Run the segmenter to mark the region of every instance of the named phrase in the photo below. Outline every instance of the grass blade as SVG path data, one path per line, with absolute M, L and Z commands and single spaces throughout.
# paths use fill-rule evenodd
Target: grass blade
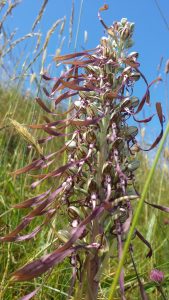
M 44 0 L 44 1 L 38 15 L 32 26 L 32 30 L 33 32 L 35 28 L 40 21 L 42 17 L 45 10 L 46 6 L 48 2 L 48 0 Z

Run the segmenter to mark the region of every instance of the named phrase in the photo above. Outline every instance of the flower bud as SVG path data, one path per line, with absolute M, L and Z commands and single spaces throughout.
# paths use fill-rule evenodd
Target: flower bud
M 132 68 L 129 66 L 124 69 L 122 74 L 127 75 L 129 75 L 131 72 Z
M 137 160 L 132 160 L 134 161 L 129 162 L 127 167 L 129 171 L 135 171 L 138 167 L 139 169 L 140 164 L 141 163 Z
M 88 152 L 88 147 L 84 144 L 83 144 L 77 149 L 76 154 L 78 159 L 82 159 L 82 158 L 86 157 L 86 156 Z
M 107 37 L 102 37 L 100 42 L 103 47 L 107 47 L 107 39 L 108 41 Z
M 90 194 L 97 191 L 98 189 L 96 181 L 92 178 L 90 178 L 87 184 L 88 191 Z
M 77 147 L 77 145 L 76 141 L 72 140 L 70 140 L 66 142 L 67 149 L 72 151 L 73 150 Z
M 96 139 L 96 135 L 95 135 L 94 131 L 91 130 L 83 134 L 83 136 L 84 140 L 88 142 L 89 143 L 94 143 Z
M 138 133 L 138 128 L 135 126 L 129 126 L 126 131 L 125 134 L 130 137 L 134 138 Z
M 67 172 L 69 175 L 73 175 L 77 173 L 78 169 L 78 167 L 76 166 L 72 166 L 71 168 L 70 166 Z
M 118 31 L 119 27 L 119 22 L 115 21 L 117 22 L 113 22 L 113 24 L 114 30 Z
M 139 99 L 136 97 L 134 96 L 130 98 L 130 106 L 134 108 L 138 106 L 139 104 Z
M 122 102 L 120 105 L 120 108 L 123 109 L 126 107 L 128 107 L 130 103 L 130 98 L 128 97 L 126 97 Z
M 140 148 L 138 144 L 134 144 L 130 149 L 132 152 L 132 154 L 134 154 L 140 151 Z
M 121 39 L 124 41 L 130 36 L 130 32 L 129 28 L 125 27 L 122 31 L 120 35 L 121 35 Z
M 138 81 L 140 78 L 140 73 L 138 72 L 132 72 L 130 76 L 130 79 L 136 81 Z
M 132 52 L 126 57 L 129 58 L 133 58 L 137 59 L 139 55 L 138 52 Z
M 75 220 L 79 219 L 77 220 L 82 219 L 84 218 L 84 215 L 82 211 L 78 208 L 74 206 L 69 206 L 68 211 L 69 217 L 73 218 L 71 219 L 77 219 Z
M 75 107 L 80 108 L 81 104 L 82 104 L 80 100 L 76 100 L 74 103 Z
M 66 230 L 60 230 L 57 232 L 57 236 L 60 241 L 64 243 L 65 243 L 69 240 L 70 236 L 70 233 Z
M 132 32 L 134 31 L 135 23 L 130 23 L 130 28 Z
M 126 25 L 127 22 L 127 18 L 122 18 L 121 21 L 120 21 L 123 26 Z

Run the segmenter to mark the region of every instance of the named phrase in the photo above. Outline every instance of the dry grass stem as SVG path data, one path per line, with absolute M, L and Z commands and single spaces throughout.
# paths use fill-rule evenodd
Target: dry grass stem
M 48 0 L 44 0 L 43 4 L 42 5 L 38 15 L 36 19 L 33 24 L 32 29 L 33 32 L 35 28 L 40 21 L 42 17 L 45 10 L 46 6 L 48 2 Z

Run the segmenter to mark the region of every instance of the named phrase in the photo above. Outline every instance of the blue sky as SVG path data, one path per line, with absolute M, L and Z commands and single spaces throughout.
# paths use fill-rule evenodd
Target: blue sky
M 144 0 L 140 1 L 128 0 L 107 0 L 106 3 L 109 5 L 109 10 L 102 13 L 102 15 L 106 23 L 110 25 L 114 20 L 118 20 L 123 17 L 127 17 L 129 21 L 135 22 L 136 26 L 134 40 L 135 38 L 135 44 L 134 48 L 140 53 L 140 59 L 142 68 L 149 77 L 156 75 L 156 69 L 162 55 L 164 58 L 164 62 L 169 56 L 169 32 L 166 27 L 153 0 Z M 98 8 L 103 5 L 106 1 L 100 0 L 83 0 L 83 6 L 79 33 L 77 47 L 79 50 L 84 44 L 84 31 L 88 31 L 88 41 L 85 47 L 90 48 L 95 47 L 99 42 L 101 36 L 104 35 L 104 31 L 98 20 L 97 16 Z M 22 0 L 21 4 L 15 9 L 13 15 L 8 20 L 8 25 L 10 29 L 18 28 L 18 37 L 30 32 L 32 24 L 37 14 L 42 3 L 42 0 Z M 69 20 L 71 11 L 71 0 L 49 0 L 46 11 L 38 29 L 43 33 L 44 37 L 46 33 L 51 26 L 58 18 L 67 17 L 67 23 L 65 29 L 65 36 L 68 37 Z M 75 37 L 81 0 L 75 0 L 75 14 L 73 32 Z M 165 0 L 160 0 L 159 2 L 165 16 L 169 24 L 169 1 Z M 50 44 L 48 54 L 54 54 L 58 44 L 57 31 Z M 70 50 L 66 48 L 68 39 L 65 43 L 64 52 L 69 52 Z
M 141 65 L 140 69 L 145 75 L 149 82 L 157 77 L 157 68 L 163 56 L 163 62 L 161 67 L 160 74 L 163 78 L 163 82 L 151 88 L 152 102 L 161 101 L 166 111 L 165 80 L 164 68 L 167 59 L 169 59 L 169 32 L 155 4 L 155 0 L 143 0 L 139 1 L 129 0 L 109 0 L 105 1 L 101 0 L 74 0 L 75 4 L 75 11 L 73 29 L 73 40 L 70 48 L 68 48 L 69 23 L 71 12 L 72 0 L 49 0 L 45 13 L 40 23 L 35 31 L 41 31 L 44 39 L 48 30 L 57 19 L 66 16 L 67 21 L 64 32 L 65 40 L 62 53 L 74 52 L 74 47 L 78 21 L 80 7 L 83 3 L 79 32 L 76 50 L 80 50 L 84 47 L 89 50 L 99 44 L 100 39 L 104 34 L 104 30 L 99 21 L 97 15 L 99 7 L 106 3 L 109 5 L 109 10 L 102 12 L 102 17 L 107 25 L 111 25 L 113 21 L 126 17 L 130 21 L 135 23 L 135 30 L 134 39 L 135 43 L 132 49 L 140 53 L 139 61 Z M 11 30 L 18 27 L 16 38 L 20 37 L 31 31 L 31 26 L 37 15 L 43 1 L 39 0 L 22 0 L 21 4 L 14 10 L 13 14 L 8 20 L 6 26 Z M 47 56 L 46 66 L 52 62 L 52 58 L 60 44 L 58 37 L 58 29 L 53 36 L 49 44 Z M 169 25 L 169 0 L 158 0 L 161 8 Z M 21 44 L 15 51 L 23 54 L 23 58 L 32 51 L 33 45 L 31 41 L 23 53 Z M 141 97 L 144 92 L 142 83 L 138 91 Z M 87 43 L 84 43 L 84 31 L 87 31 L 88 35 Z M 58 71 L 53 68 L 57 75 Z M 154 120 L 154 126 L 156 121 Z

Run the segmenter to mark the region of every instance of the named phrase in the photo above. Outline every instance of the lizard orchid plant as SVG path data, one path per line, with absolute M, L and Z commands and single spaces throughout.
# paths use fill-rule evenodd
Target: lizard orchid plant
M 139 68 L 138 53 L 128 51 L 132 44 L 132 37 L 135 25 L 124 18 L 119 22 L 115 22 L 109 28 L 98 13 L 99 19 L 105 30 L 106 37 L 101 38 L 100 44 L 94 49 L 56 57 L 56 61 L 71 66 L 57 78 L 52 78 L 46 74 L 42 76 L 45 81 L 54 82 L 51 92 L 44 90 L 49 99 L 54 103 L 56 109 L 60 102 L 73 96 L 74 102 L 65 113 L 69 117 L 55 120 L 57 114 L 48 108 L 46 104 L 38 97 L 36 101 L 48 115 L 46 123 L 29 125 L 29 128 L 43 130 L 48 136 L 38 141 L 44 143 L 60 136 L 66 136 L 67 140 L 59 151 L 46 155 L 40 154 L 40 157 L 25 167 L 14 172 L 17 175 L 36 170 L 48 170 L 49 165 L 54 167 L 50 170 L 36 175 L 38 179 L 30 186 L 34 188 L 49 179 L 53 183 L 51 188 L 41 194 L 15 205 L 17 209 L 30 208 L 30 212 L 25 216 L 15 230 L 0 239 L 4 242 L 17 242 L 32 239 L 59 214 L 59 207 L 65 207 L 65 214 L 68 219 L 69 227 L 58 232 L 60 244 L 53 252 L 24 266 L 13 274 L 13 280 L 18 281 L 26 281 L 35 278 L 48 271 L 69 256 L 72 269 L 72 281 L 69 294 L 72 299 L 81 299 L 92 300 L 97 299 L 101 277 L 112 255 L 112 262 L 121 258 L 124 242 L 132 221 L 133 209 L 133 203 L 139 199 L 139 195 L 135 187 L 135 171 L 139 166 L 139 162 L 136 158 L 138 151 L 142 149 L 136 139 L 138 128 L 132 125 L 131 118 L 136 123 L 145 123 L 151 121 L 155 114 L 143 120 L 138 119 L 137 115 L 145 105 L 150 104 L 150 88 L 153 83 L 162 79 L 158 78 L 149 84 Z M 146 151 L 153 149 L 162 138 L 164 119 L 159 101 L 156 105 L 156 114 L 161 125 L 161 132 L 152 144 Z M 44 221 L 29 234 L 21 235 L 20 232 L 24 229 L 38 216 L 44 216 Z M 145 92 L 142 99 L 138 99 L 134 94 L 135 83 L 141 79 L 145 82 Z M 124 269 L 122 269 L 119 281 L 121 299 L 125 300 L 124 275 Z M 67 161 L 64 165 L 55 168 L 58 156 L 62 153 L 66 153 Z M 149 247 L 148 258 L 152 253 L 151 246 L 137 229 L 135 229 L 135 236 L 141 239 Z M 135 269 L 139 283 L 142 299 L 147 299 L 142 284 Z M 22 299 L 30 299 L 38 291 L 36 290 Z M 134 249 L 131 244 L 131 260 L 135 266 L 132 254 Z M 153 206 L 162 209 L 162 207 L 155 205 Z M 66 128 L 70 128 L 69 132 Z

